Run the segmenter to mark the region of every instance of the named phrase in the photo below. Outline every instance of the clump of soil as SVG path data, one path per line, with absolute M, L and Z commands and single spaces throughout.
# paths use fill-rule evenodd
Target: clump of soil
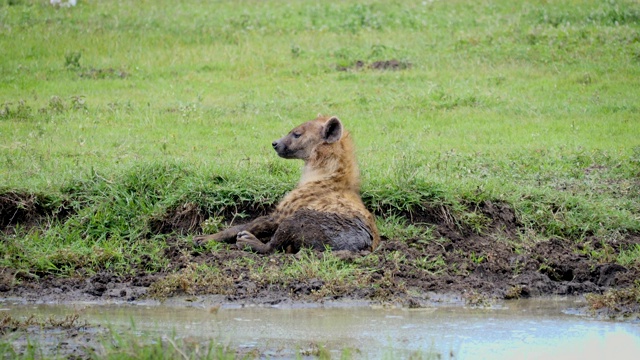
M 380 70 L 389 70 L 393 71 L 410 69 L 413 65 L 409 62 L 395 59 L 389 60 L 384 60 L 368 63 L 362 60 L 357 60 L 352 64 L 348 66 L 338 66 L 335 68 L 339 71 L 361 70 L 365 69 Z

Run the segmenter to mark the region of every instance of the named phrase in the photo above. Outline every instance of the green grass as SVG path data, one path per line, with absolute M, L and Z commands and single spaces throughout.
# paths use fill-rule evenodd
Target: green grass
M 122 273 L 138 268 L 154 272 L 166 265 L 152 223 L 177 207 L 192 202 L 213 215 L 238 202 L 273 204 L 298 181 L 300 164 L 276 158 L 269 144 L 295 125 L 320 113 L 338 115 L 355 137 L 363 181 L 363 196 L 368 206 L 391 217 L 379 220 L 385 236 L 412 237 L 421 230 L 402 226 L 389 210 L 416 209 L 426 204 L 445 205 L 458 223 L 482 233 L 487 221 L 467 206 L 485 200 L 506 202 L 514 208 L 524 228 L 523 238 L 542 239 L 555 236 L 576 240 L 595 234 L 640 232 L 640 5 L 635 1 L 507 1 L 321 2 L 82 1 L 74 8 L 55 8 L 42 1 L 2 0 L 0 10 L 0 193 L 14 190 L 38 194 L 42 207 L 71 209 L 72 215 L 63 222 L 53 220 L 43 228 L 21 230 L 0 242 L 0 265 L 43 273 L 72 274 L 77 268 L 108 269 Z M 352 67 L 359 60 L 366 64 L 395 58 L 411 66 L 399 72 Z M 620 256 L 620 263 L 637 263 L 638 252 L 632 249 Z

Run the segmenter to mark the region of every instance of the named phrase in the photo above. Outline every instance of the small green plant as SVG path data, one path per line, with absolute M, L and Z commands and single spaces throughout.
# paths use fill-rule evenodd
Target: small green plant
M 213 216 L 215 217 L 210 217 L 205 220 L 205 221 L 201 223 L 201 228 L 203 233 L 208 234 L 213 234 L 218 232 L 222 229 L 224 222 L 224 217 L 220 216 Z
M 640 265 L 640 244 L 635 244 L 630 247 L 626 249 L 620 249 L 616 259 L 616 262 L 621 265 L 627 267 L 632 266 L 636 266 Z
M 75 313 L 61 317 L 50 316 L 46 318 L 43 318 L 33 315 L 23 318 L 17 318 L 13 317 L 9 314 L 3 314 L 0 318 L 0 335 L 3 335 L 9 332 L 14 332 L 18 330 L 23 330 L 30 327 L 37 327 L 46 329 L 53 328 L 60 328 L 67 329 L 79 327 L 88 325 L 86 324 L 88 323 L 80 321 L 80 313 Z
M 491 220 L 485 215 L 477 211 L 471 212 L 466 212 L 461 216 L 461 220 L 462 225 L 468 227 L 477 234 L 482 234 L 487 228 L 491 224 Z
M 505 295 L 504 294 L 505 299 L 518 299 L 522 296 L 523 286 L 519 285 L 514 285 L 508 289 Z
M 70 99 L 71 107 L 75 110 L 87 110 L 86 100 L 85 96 L 81 95 L 75 95 L 70 97 Z
M 465 294 L 464 293 L 465 302 L 467 306 L 484 308 L 485 307 L 491 307 L 493 303 L 493 299 L 489 297 L 474 290 L 472 290 Z
M 296 261 L 289 263 L 281 269 L 282 275 L 290 279 L 310 279 L 317 278 L 329 281 L 334 280 L 339 280 L 343 281 L 353 277 L 358 271 L 354 265 L 343 261 L 337 257 L 329 250 L 320 254 L 308 249 L 302 249 L 296 256 Z
M 67 52 L 65 55 L 65 68 L 72 70 L 77 70 L 81 68 L 80 61 L 81 56 L 82 56 L 81 52 L 75 51 L 71 52 Z
M 33 114 L 32 108 L 27 103 L 25 100 L 19 100 L 15 105 L 10 102 L 3 103 L 0 107 L 0 119 L 28 120 L 32 118 Z
M 231 360 L 237 358 L 236 354 L 237 350 L 219 344 L 214 340 L 209 340 L 194 342 L 177 338 L 174 335 L 155 338 L 144 333 L 133 336 L 122 335 L 112 330 L 105 337 L 101 344 L 94 349 L 93 357 L 103 359 L 122 359 L 126 360 L 131 359 L 187 359 L 210 360 Z
M 292 44 L 291 47 L 291 54 L 293 58 L 297 58 L 302 54 L 302 50 L 300 46 L 296 44 Z
M 480 264 L 486 261 L 486 256 L 484 255 L 474 253 L 476 252 L 471 252 L 471 254 L 469 256 L 470 260 L 475 264 Z
M 616 252 L 611 245 L 607 244 L 605 241 L 601 241 L 597 246 L 589 242 L 585 243 L 579 251 L 582 254 L 586 255 L 593 260 L 598 263 L 608 263 L 614 261 L 616 256 L 615 255 Z M 618 259 L 624 262 L 630 260 L 631 257 L 627 255 L 633 256 L 632 253 L 625 252 L 624 249 L 618 254 Z
M 431 257 L 426 256 L 419 259 L 415 262 L 416 266 L 423 269 L 429 273 L 435 275 L 440 274 L 447 270 L 447 265 L 445 260 L 442 255 L 439 255 L 435 257 Z
M 186 267 L 155 282 L 149 288 L 148 294 L 151 298 L 162 299 L 177 295 L 190 295 L 198 293 L 229 294 L 233 293 L 233 280 L 223 274 L 217 269 L 204 264 L 189 263 Z
M 587 294 L 585 297 L 589 306 L 592 311 L 606 311 L 606 314 L 611 317 L 626 316 L 640 316 L 640 280 L 637 280 L 633 286 L 621 289 L 611 289 L 602 294 Z
M 426 224 L 409 224 L 406 218 L 394 214 L 386 217 L 377 219 L 377 225 L 380 232 L 381 236 L 391 239 L 417 239 L 421 242 L 427 242 L 433 239 L 432 230 L 433 232 L 433 227 Z

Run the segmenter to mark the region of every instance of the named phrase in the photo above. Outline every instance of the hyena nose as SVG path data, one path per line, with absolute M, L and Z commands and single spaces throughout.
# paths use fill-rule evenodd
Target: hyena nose
M 277 141 L 273 141 L 272 143 L 272 147 L 275 149 L 277 147 L 278 143 Z

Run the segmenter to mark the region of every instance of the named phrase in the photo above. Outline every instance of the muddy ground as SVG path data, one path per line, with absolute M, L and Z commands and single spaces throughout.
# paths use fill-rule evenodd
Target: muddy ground
M 353 264 L 358 268 L 375 270 L 362 272 L 362 276 L 349 283 L 329 281 L 313 275 L 280 281 L 256 276 L 256 269 L 270 269 L 274 271 L 299 260 L 301 255 L 281 254 L 262 256 L 226 246 L 219 250 L 208 251 L 191 243 L 186 236 L 167 236 L 165 254 L 171 265 L 163 272 L 149 273 L 144 270 L 144 264 L 139 265 L 140 269 L 135 275 L 117 276 L 105 270 L 89 275 L 66 278 L 15 271 L 9 268 L 0 268 L 0 297 L 39 302 L 55 302 L 104 300 L 133 301 L 150 297 L 162 298 L 179 295 L 222 294 L 228 302 L 266 305 L 290 302 L 350 299 L 397 304 L 413 307 L 428 306 L 436 294 L 445 294 L 472 304 L 485 304 L 494 300 L 553 295 L 582 295 L 632 287 L 640 272 L 636 267 L 627 268 L 613 262 L 616 253 L 640 243 L 640 234 L 629 234 L 617 239 L 590 238 L 583 241 L 556 239 L 528 243 L 519 240 L 523 230 L 514 211 L 508 205 L 488 201 L 472 205 L 490 221 L 480 233 L 456 223 L 447 209 L 441 206 L 398 214 L 412 223 L 433 228 L 431 240 L 420 237 L 405 240 L 383 239 L 380 247 L 373 252 L 350 253 L 338 252 L 329 255 L 314 253 L 303 255 L 319 261 L 325 256 L 336 256 L 344 262 Z M 185 205 L 150 224 L 160 233 L 173 234 L 196 233 L 199 223 L 208 216 L 195 206 Z M 12 225 L 21 219 L 30 224 L 37 224 L 37 214 L 44 212 L 32 204 L 35 199 L 14 194 L 10 200 L 21 205 L 12 210 L 10 202 L 4 201 L 0 208 L 3 214 L 3 233 L 9 232 Z M 270 208 L 242 203 L 242 210 L 253 217 L 267 213 Z M 221 270 L 214 276 L 199 276 L 195 270 L 200 263 Z M 589 253 L 603 248 L 612 253 L 608 262 L 592 258 Z M 91 273 L 78 268 L 77 274 Z

